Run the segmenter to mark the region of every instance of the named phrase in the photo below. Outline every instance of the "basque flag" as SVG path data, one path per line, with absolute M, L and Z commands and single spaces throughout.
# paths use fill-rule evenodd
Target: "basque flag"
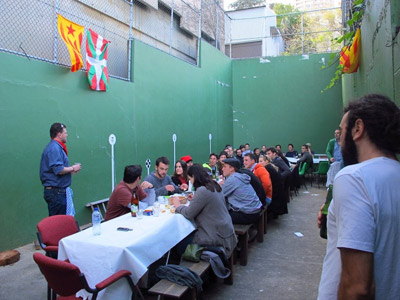
M 87 32 L 86 49 L 86 53 L 87 73 L 89 84 L 91 89 L 99 91 L 106 91 L 108 87 L 107 56 L 108 45 L 110 42 L 105 39 L 89 28 Z

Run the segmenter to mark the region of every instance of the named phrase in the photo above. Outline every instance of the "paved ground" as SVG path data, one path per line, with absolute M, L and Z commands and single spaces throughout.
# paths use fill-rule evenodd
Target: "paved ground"
M 319 231 L 316 226 L 316 217 L 318 209 L 324 201 L 327 192 L 322 188 L 308 188 L 307 192 L 303 187 L 297 196 L 293 196 L 293 200 L 289 204 L 289 215 L 280 216 L 278 220 L 273 220 L 269 223 L 268 232 L 264 239 L 264 243 L 260 244 L 255 241 L 250 244 L 248 265 L 244 267 L 238 264 L 235 266 L 234 285 L 230 286 L 219 283 L 209 283 L 205 288 L 205 299 L 217 300 L 240 299 L 254 299 L 305 300 L 316 299 L 322 263 L 326 245 L 326 240 L 319 238 Z M 0 300 L 18 300 L 22 299 L 39 300 L 46 299 L 46 283 L 38 268 L 33 262 L 32 255 L 35 251 L 33 244 L 29 244 L 17 249 L 21 254 L 20 261 L 12 265 L 0 267 Z M 296 236 L 294 232 L 300 232 L 303 236 Z

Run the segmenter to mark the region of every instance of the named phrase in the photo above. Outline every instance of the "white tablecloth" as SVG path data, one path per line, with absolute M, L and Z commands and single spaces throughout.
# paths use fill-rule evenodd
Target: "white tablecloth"
M 91 228 L 82 231 L 62 239 L 59 244 L 58 259 L 63 260 L 68 259 L 72 263 L 78 266 L 85 275 L 91 288 L 117 271 L 126 269 L 132 272 L 132 278 L 135 283 L 145 274 L 149 265 L 157 260 L 195 229 L 192 223 L 180 214 L 172 214 L 168 213 L 160 213 L 160 217 L 144 216 L 141 220 L 131 217 L 130 213 L 101 224 L 102 233 L 98 236 L 94 236 Z M 98 299 L 108 299 L 117 300 L 130 299 L 131 294 L 129 286 L 126 280 L 121 280 L 99 293 Z M 132 231 L 117 231 L 118 226 L 132 228 Z M 78 296 L 86 296 L 83 292 Z
M 313 161 L 314 164 L 317 164 L 322 161 L 328 161 L 328 159 L 326 158 L 314 158 Z M 295 164 L 297 163 L 298 159 L 299 158 L 290 157 L 286 157 L 290 163 Z

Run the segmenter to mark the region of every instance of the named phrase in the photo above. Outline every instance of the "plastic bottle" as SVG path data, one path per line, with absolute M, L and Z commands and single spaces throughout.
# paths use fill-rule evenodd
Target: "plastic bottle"
M 156 217 L 158 217 L 160 213 L 160 205 L 158 201 L 155 201 L 153 205 L 153 215 Z
M 98 207 L 95 207 L 93 212 L 92 215 L 92 225 L 93 235 L 100 235 L 101 233 L 101 215 L 98 209 Z

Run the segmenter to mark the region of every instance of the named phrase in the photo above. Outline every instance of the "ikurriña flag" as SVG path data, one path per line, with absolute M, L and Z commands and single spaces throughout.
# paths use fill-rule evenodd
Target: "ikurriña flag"
M 65 43 L 68 49 L 70 55 L 71 63 L 71 71 L 75 72 L 81 69 L 83 65 L 82 57 L 80 52 L 83 35 L 84 27 L 78 24 L 72 22 L 59 14 L 57 14 L 57 28 L 60 35 L 62 39 Z
M 107 49 L 110 42 L 105 39 L 92 30 L 90 28 L 87 32 L 86 51 L 87 74 L 89 83 L 91 89 L 99 91 L 106 91 L 108 87 L 107 55 Z
M 361 35 L 360 28 L 358 28 L 354 37 L 352 44 L 349 46 L 344 47 L 341 51 L 340 56 L 340 64 L 343 65 L 343 72 L 346 73 L 352 73 L 357 72 L 358 66 L 359 66 L 359 62 L 361 46 Z

